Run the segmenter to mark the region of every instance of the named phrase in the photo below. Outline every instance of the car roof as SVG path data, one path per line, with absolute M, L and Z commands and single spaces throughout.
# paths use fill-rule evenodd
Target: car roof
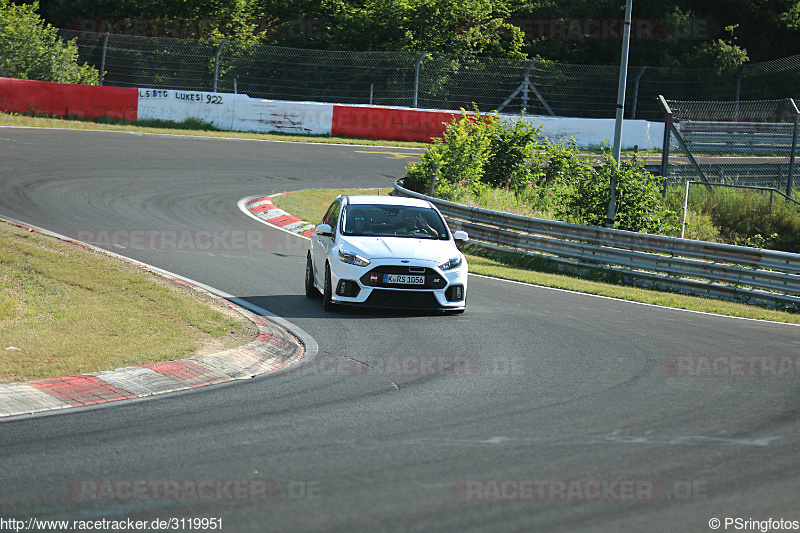
M 425 200 L 404 197 L 390 196 L 360 195 L 344 196 L 348 205 L 400 205 L 407 206 L 431 208 L 431 204 Z

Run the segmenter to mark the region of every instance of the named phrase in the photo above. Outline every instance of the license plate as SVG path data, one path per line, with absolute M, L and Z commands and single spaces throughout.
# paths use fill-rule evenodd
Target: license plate
M 384 274 L 383 282 L 386 284 L 419 285 L 424 285 L 425 281 L 424 276 L 402 275 L 398 275 Z

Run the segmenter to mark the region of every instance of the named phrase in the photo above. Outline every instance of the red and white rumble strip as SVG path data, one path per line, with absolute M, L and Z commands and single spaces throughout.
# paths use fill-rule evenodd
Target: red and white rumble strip
M 263 197 L 247 202 L 246 207 L 249 212 L 254 216 L 270 224 L 278 227 L 286 231 L 310 238 L 313 235 L 314 225 L 295 217 L 276 207 L 272 202 L 272 197 Z
M 244 346 L 211 355 L 190 357 L 186 359 L 156 363 L 139 367 L 131 367 L 82 375 L 40 380 L 19 384 L 0 384 L 0 417 L 7 417 L 149 396 L 235 380 L 248 378 L 288 366 L 302 358 L 304 353 L 303 346 L 291 335 L 281 328 L 244 309 L 230 304 L 234 308 L 246 315 L 255 323 L 260 332 L 256 340 Z
M 210 355 L 194 356 L 182 360 L 161 362 L 148 365 L 22 383 L 0 384 L 0 419 L 14 416 L 27 415 L 49 411 L 143 397 L 252 377 L 286 367 L 302 359 L 307 351 L 301 342 L 278 323 L 268 320 L 220 296 L 165 271 L 160 271 L 163 275 L 207 294 L 248 317 L 258 328 L 259 334 L 255 340 L 243 346 Z M 61 235 L 16 221 L 3 219 L 8 222 L 115 256 L 154 271 L 159 270 L 102 249 Z

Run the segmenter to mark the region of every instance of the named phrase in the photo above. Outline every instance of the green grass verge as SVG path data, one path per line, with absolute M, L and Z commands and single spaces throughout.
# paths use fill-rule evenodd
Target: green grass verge
M 552 272 L 555 268 L 552 262 L 544 258 L 515 253 L 492 253 L 472 251 L 468 249 L 466 253 L 471 273 L 511 280 L 543 286 L 663 306 L 730 316 L 800 324 L 800 315 L 732 302 L 645 289 L 613 283 L 607 283 Z M 293 192 L 273 197 L 273 203 L 278 207 L 304 220 L 315 223 L 321 219 L 330 203 L 340 194 L 350 194 L 375 193 L 375 190 L 349 190 L 308 190 Z M 381 189 L 381 194 L 388 194 L 392 189 Z
M 245 317 L 209 296 L 113 257 L 7 223 L 0 223 L 0 371 L 0 382 L 15 382 L 77 374 L 183 358 L 195 354 L 210 353 L 241 345 L 254 339 L 257 334 L 255 326 Z

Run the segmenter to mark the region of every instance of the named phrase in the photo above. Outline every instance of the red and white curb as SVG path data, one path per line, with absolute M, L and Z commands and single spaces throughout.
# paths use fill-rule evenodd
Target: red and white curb
M 279 370 L 316 354 L 317 345 L 313 338 L 295 326 L 274 315 L 245 301 L 199 283 L 151 266 L 132 261 L 136 264 L 190 286 L 196 290 L 208 292 L 249 318 L 258 328 L 259 334 L 255 340 L 243 346 L 214 354 L 107 371 L 20 383 L 0 384 L 0 419 L 150 396 L 254 377 L 258 375 Z M 130 261 L 124 257 L 51 232 L 12 220 L 1 219 L 22 226 Z
M 303 236 L 308 238 L 312 237 L 315 225 L 311 224 L 283 211 L 273 204 L 272 199 L 279 194 L 268 197 L 261 197 L 252 199 L 248 199 L 244 202 L 246 211 L 256 218 L 271 225 L 275 226 L 288 232 Z
M 138 398 L 248 378 L 280 369 L 302 359 L 304 351 L 303 346 L 292 336 L 280 328 L 243 309 L 237 309 L 252 320 L 258 327 L 259 334 L 256 340 L 244 346 L 207 356 L 195 356 L 180 360 L 160 362 L 147 365 L 58 378 L 38 380 L 20 384 L 0 384 L 0 417 L 33 414 L 37 412 L 91 405 L 127 399 Z

